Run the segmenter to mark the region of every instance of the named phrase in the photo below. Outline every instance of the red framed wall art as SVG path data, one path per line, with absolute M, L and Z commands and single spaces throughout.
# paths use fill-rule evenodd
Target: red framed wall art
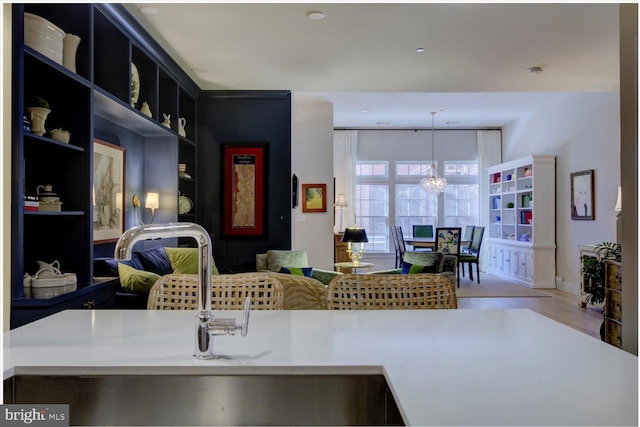
M 224 144 L 223 149 L 223 180 L 224 208 L 223 233 L 225 237 L 261 237 L 265 235 L 266 215 L 265 202 L 266 187 L 265 180 L 266 176 L 267 144 L 242 145 L 238 144 Z

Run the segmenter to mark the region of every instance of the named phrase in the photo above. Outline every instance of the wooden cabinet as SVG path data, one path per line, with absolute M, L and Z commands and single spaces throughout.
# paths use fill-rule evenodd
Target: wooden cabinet
M 622 349 L 622 296 L 622 267 L 621 263 L 609 260 L 605 260 L 605 303 L 604 307 L 605 337 L 605 341 Z
M 534 288 L 555 288 L 555 156 L 534 155 L 488 168 L 488 189 L 489 224 L 486 242 L 489 259 L 489 272 L 522 282 Z
M 178 191 L 187 195 L 196 204 L 195 160 L 196 102 L 200 90 L 121 5 L 104 4 L 12 4 L 12 124 L 12 225 L 11 268 L 12 326 L 34 317 L 20 315 L 32 310 L 50 313 L 57 307 L 67 307 L 67 301 L 74 301 L 74 308 L 94 300 L 94 305 L 104 305 L 104 286 L 100 288 L 101 298 L 89 295 L 98 291 L 93 275 L 93 144 L 97 126 L 123 129 L 135 139 L 144 141 L 137 157 L 127 156 L 127 164 L 132 167 L 125 175 L 142 174 L 145 187 L 152 182 L 174 199 L 160 207 L 172 213 L 164 217 L 194 221 L 195 205 L 189 215 L 178 215 Z M 25 44 L 25 12 L 51 22 L 64 32 L 78 35 L 81 40 L 75 56 L 75 71 L 60 64 L 44 52 Z M 77 290 L 51 299 L 28 298 L 23 289 L 23 275 L 36 273 L 38 260 L 49 262 L 59 260 L 63 272 L 75 273 L 78 279 Z M 39 185 L 51 184 L 62 202 L 60 211 L 27 210 L 23 201 L 26 196 L 35 196 Z M 45 133 L 41 135 L 29 129 L 27 108 L 34 106 L 38 97 L 48 102 L 50 111 L 45 121 Z M 53 140 L 48 132 L 58 128 L 70 131 L 71 137 L 69 144 Z M 132 63 L 139 73 L 139 94 L 137 102 L 132 99 Z M 179 179 L 177 163 L 187 163 L 191 178 Z M 124 208 L 128 211 L 132 194 L 125 187 Z M 186 122 L 185 135 L 179 135 L 179 118 Z M 151 117 L 139 111 L 143 103 L 149 106 Z M 163 126 L 164 116 L 171 116 L 171 127 Z M 145 188 L 136 187 L 137 192 L 145 192 Z M 80 304 L 78 298 L 89 298 Z M 13 322 L 14 315 L 22 320 Z
M 344 233 L 340 232 L 334 234 L 334 263 L 347 262 L 351 262 L 346 251 L 347 249 L 347 243 L 342 242 L 342 238 Z

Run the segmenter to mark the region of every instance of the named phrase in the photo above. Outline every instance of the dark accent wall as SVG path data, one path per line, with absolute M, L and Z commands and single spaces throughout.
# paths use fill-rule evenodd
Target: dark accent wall
M 196 209 L 197 222 L 213 234 L 213 250 L 217 268 L 232 269 L 236 272 L 255 270 L 255 255 L 270 249 L 291 249 L 291 95 L 290 91 L 202 91 L 198 100 L 197 171 L 197 195 L 198 205 Z M 222 144 L 241 144 L 264 143 L 268 145 L 265 197 L 266 232 L 263 238 L 222 238 L 224 212 L 222 187 L 223 175 Z

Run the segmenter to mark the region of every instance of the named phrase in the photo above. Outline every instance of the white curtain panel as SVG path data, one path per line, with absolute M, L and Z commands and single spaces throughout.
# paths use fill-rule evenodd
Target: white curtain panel
M 477 135 L 479 166 L 480 175 L 479 180 L 480 220 L 480 224 L 485 226 L 484 240 L 489 236 L 489 197 L 488 178 L 486 174 L 487 168 L 502 163 L 501 130 L 478 130 Z M 483 242 L 481 249 L 480 262 L 479 266 L 481 271 L 486 271 L 488 263 L 487 245 Z
M 343 229 L 353 224 L 353 214 L 355 211 L 355 186 L 357 154 L 357 148 L 358 130 L 334 130 L 334 175 L 336 182 L 336 188 L 335 190 L 336 196 L 344 193 L 348 206 L 342 209 L 343 221 Z M 340 219 L 336 218 L 335 227 L 335 231 L 343 231 L 338 229 Z M 338 209 L 336 214 L 339 215 Z

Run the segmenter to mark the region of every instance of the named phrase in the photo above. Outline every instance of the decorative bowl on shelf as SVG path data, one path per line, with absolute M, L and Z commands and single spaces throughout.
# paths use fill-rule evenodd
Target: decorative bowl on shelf
M 62 66 L 63 54 L 63 41 L 65 32 L 49 21 L 37 15 L 24 12 L 24 44 L 37 51 Z

